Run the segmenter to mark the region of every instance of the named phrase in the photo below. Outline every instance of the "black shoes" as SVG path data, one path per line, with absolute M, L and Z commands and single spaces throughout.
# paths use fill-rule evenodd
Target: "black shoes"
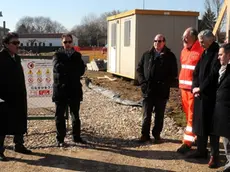
M 158 144 L 163 143 L 163 139 L 158 135 L 159 136 L 154 136 L 153 134 L 154 140 L 154 144 Z
M 67 145 L 64 141 L 62 142 L 57 141 L 57 147 L 67 147 Z
M 74 138 L 73 140 L 75 143 L 86 144 L 88 143 L 80 137 L 81 138 Z
M 208 157 L 208 151 L 206 150 L 205 152 L 201 152 L 196 150 L 196 151 L 191 153 L 186 156 L 186 158 L 191 159 L 207 159 Z
M 177 149 L 177 152 L 181 154 L 184 154 L 190 151 L 191 150 L 191 146 L 189 146 L 186 144 L 182 144 L 180 148 Z
M 0 161 L 8 161 L 8 160 L 3 153 L 0 153 Z
M 218 156 L 211 156 L 208 164 L 209 168 L 217 168 L 219 165 L 219 160 Z
M 23 145 L 15 145 L 14 151 L 19 153 L 26 154 L 32 154 L 32 151 L 28 149 Z
M 138 143 L 143 143 L 147 142 L 151 140 L 150 137 L 147 137 L 142 135 L 138 141 Z

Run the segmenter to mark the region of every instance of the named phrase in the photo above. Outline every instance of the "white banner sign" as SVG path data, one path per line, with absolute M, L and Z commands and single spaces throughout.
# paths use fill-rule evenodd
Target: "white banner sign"
M 53 72 L 52 59 L 22 59 L 22 64 L 25 76 L 25 80 L 27 89 L 27 93 L 29 97 L 51 97 L 52 95 L 53 74 Z

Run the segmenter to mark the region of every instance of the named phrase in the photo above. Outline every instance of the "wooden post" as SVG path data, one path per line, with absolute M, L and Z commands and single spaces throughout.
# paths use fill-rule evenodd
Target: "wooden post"
M 226 40 L 228 44 L 230 41 L 230 0 L 227 0 L 227 14 L 226 29 Z
M 230 0 L 225 0 L 222 8 L 219 14 L 215 25 L 213 30 L 213 34 L 216 35 L 217 32 L 223 19 L 225 13 L 229 2 L 230 2 Z

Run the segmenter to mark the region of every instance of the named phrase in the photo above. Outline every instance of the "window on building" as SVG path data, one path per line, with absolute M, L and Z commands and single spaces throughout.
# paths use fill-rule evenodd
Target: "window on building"
M 23 43 L 21 43 L 20 46 L 23 46 Z
M 45 46 L 45 43 L 43 43 L 43 46 Z
M 34 46 L 34 44 L 35 43 L 31 42 L 31 46 Z
M 29 46 L 29 43 L 26 43 L 27 46 Z
M 111 45 L 112 47 L 116 46 L 116 35 L 117 37 L 116 31 L 116 27 L 117 27 L 116 23 L 113 23 L 111 26 Z
M 41 44 L 43 43 L 39 42 L 39 46 L 41 46 Z
M 124 46 L 130 46 L 131 38 L 131 20 L 128 20 L 124 22 Z
M 49 46 L 52 46 L 52 43 L 49 43 Z
M 35 46 L 37 46 L 37 43 L 35 43 Z

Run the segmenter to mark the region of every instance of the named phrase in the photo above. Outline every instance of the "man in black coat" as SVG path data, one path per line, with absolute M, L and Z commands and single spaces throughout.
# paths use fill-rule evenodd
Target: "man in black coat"
M 5 135 L 14 135 L 15 151 L 20 153 L 29 154 L 32 152 L 25 148 L 23 144 L 24 143 L 23 136 L 27 131 L 27 95 L 26 91 L 24 75 L 23 70 L 21 64 L 21 58 L 16 54 L 20 43 L 18 39 L 19 38 L 18 34 L 14 33 L 8 33 L 3 39 L 3 44 L 4 48 L 0 51 L 0 80 L 1 78 L 0 87 L 0 161 L 4 161 L 8 159 L 4 155 L 4 143 Z
M 58 50 L 55 54 L 53 60 L 53 76 L 54 80 L 53 89 L 53 95 L 52 99 L 56 106 L 55 121 L 56 122 L 57 136 L 56 137 L 58 146 L 65 146 L 64 139 L 66 135 L 66 127 L 64 114 L 65 114 L 67 106 L 71 107 L 70 108 L 72 123 L 72 131 L 73 141 L 77 143 L 86 143 L 80 136 L 81 127 L 81 123 L 79 117 L 80 102 L 82 101 L 83 97 L 82 89 L 82 85 L 80 81 L 80 77 L 84 74 L 85 70 L 85 65 L 81 57 L 81 54 L 73 49 L 73 39 L 71 34 L 63 34 L 62 39 L 63 49 Z
M 211 134 L 211 128 L 213 113 L 215 102 L 215 94 L 217 86 L 216 84 L 213 84 L 208 87 L 205 87 L 205 84 L 208 80 L 212 69 L 221 67 L 218 58 L 219 45 L 215 41 L 215 37 L 210 30 L 204 30 L 199 33 L 198 37 L 200 44 L 204 47 L 205 51 L 204 51 L 200 60 L 195 68 L 194 73 L 193 80 L 193 84 L 192 86 L 195 97 L 194 106 L 193 127 L 193 131 L 197 136 L 197 150 L 186 157 L 191 158 L 207 158 L 208 154 L 207 146 L 208 136 L 210 136 L 211 158 L 210 156 L 209 167 L 212 168 L 217 167 L 219 154 L 219 137 Z
M 213 119 L 213 134 L 223 137 L 223 141 L 227 162 L 225 166 L 224 172 L 230 172 L 230 45 L 228 42 L 228 44 L 221 46 L 219 52 L 219 58 L 221 65 L 221 67 L 218 73 L 218 77 L 214 77 L 217 75 L 214 75 L 213 79 L 214 83 L 218 83 L 218 88 L 216 94 L 216 101 Z
M 142 94 L 144 99 L 143 102 L 143 112 L 144 110 L 143 117 L 142 128 L 140 142 L 145 142 L 150 140 L 149 131 L 150 133 L 151 120 L 153 109 L 155 107 L 155 119 L 154 126 L 152 130 L 152 134 L 155 139 L 155 143 L 159 143 L 161 139 L 160 136 L 163 127 L 164 117 L 164 113 L 167 101 L 169 98 L 170 91 L 170 87 L 176 79 L 178 74 L 177 61 L 175 56 L 165 44 L 166 41 L 164 36 L 162 34 L 158 34 L 155 38 L 153 47 L 148 51 L 144 53 L 138 65 L 137 71 L 139 84 L 141 85 Z

